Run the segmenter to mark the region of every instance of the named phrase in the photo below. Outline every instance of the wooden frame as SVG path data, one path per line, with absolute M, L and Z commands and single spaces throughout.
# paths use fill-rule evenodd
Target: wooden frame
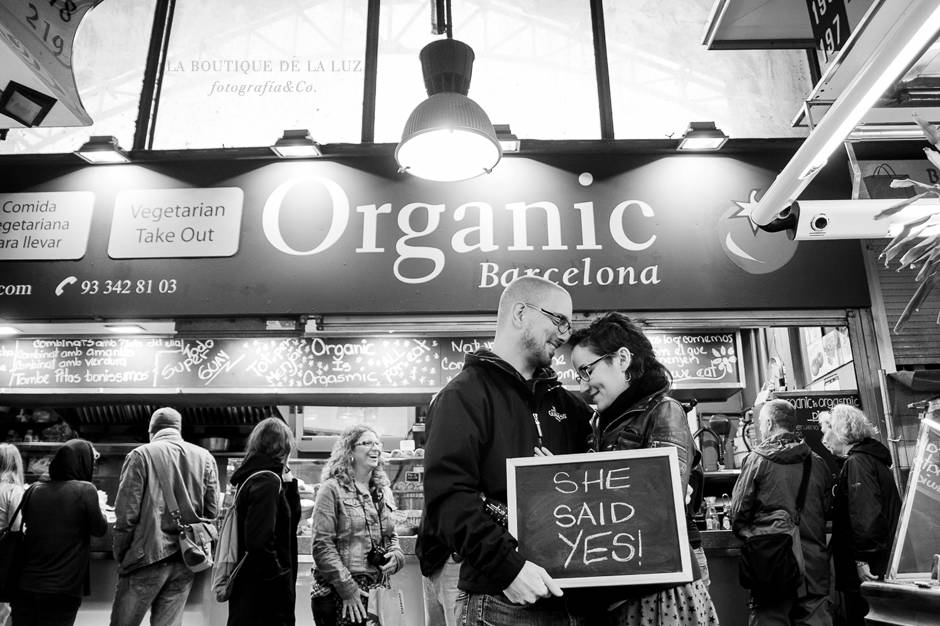
M 508 524 L 510 533 L 519 540 L 521 552 L 534 548 L 526 535 L 520 536 L 520 497 L 529 498 L 533 491 L 524 488 L 520 493 L 520 479 L 527 469 L 557 466 L 581 470 L 587 464 L 601 473 L 603 467 L 609 468 L 612 461 L 659 460 L 658 467 L 664 462 L 669 475 L 663 478 L 672 494 L 670 498 L 665 484 L 659 483 L 644 487 L 657 495 L 656 502 L 663 504 L 662 515 L 653 516 L 655 523 L 649 528 L 643 525 L 644 518 L 642 513 L 625 518 L 629 525 L 618 521 L 606 523 L 601 513 L 601 524 L 607 531 L 592 536 L 619 534 L 612 537 L 630 536 L 625 531 L 637 529 L 636 563 L 630 559 L 613 556 L 610 563 L 605 563 L 605 570 L 622 569 L 624 573 L 581 574 L 559 575 L 558 568 L 567 569 L 572 557 L 562 564 L 547 561 L 537 555 L 526 554 L 526 558 L 545 568 L 560 587 L 587 587 L 671 583 L 682 584 L 692 581 L 691 551 L 687 536 L 684 489 L 681 485 L 677 451 L 673 446 L 648 449 L 507 459 Z M 677 552 L 669 552 L 671 562 L 677 564 L 666 571 L 644 571 L 642 533 L 645 529 L 649 533 L 666 531 Z M 588 561 L 608 561 L 607 557 L 587 555 L 602 554 L 601 548 L 587 548 L 588 536 L 584 544 L 582 571 L 602 571 Z M 550 520 L 553 513 L 557 527 L 565 527 L 559 521 L 561 517 L 575 519 L 570 513 L 559 516 L 560 505 L 548 512 Z M 561 474 L 569 475 L 562 470 L 552 475 L 557 493 L 570 493 L 557 487 L 562 481 L 575 485 L 576 481 L 557 480 Z M 612 480 L 609 471 L 606 486 L 607 490 L 632 488 L 633 483 L 611 487 Z M 660 520 L 664 517 L 673 519 L 676 525 L 663 528 Z M 613 471 L 633 470 L 634 466 L 622 465 Z M 662 550 L 663 545 L 647 543 L 646 548 L 649 552 L 653 546 Z M 583 508 L 576 523 L 580 526 L 584 512 Z M 614 480 L 628 480 L 632 473 L 626 477 L 622 475 Z M 585 472 L 585 495 L 589 483 Z M 599 503 L 603 506 L 603 499 L 583 505 Z M 618 502 L 631 509 L 636 510 L 632 505 Z M 612 507 L 608 518 L 615 517 Z M 593 528 L 597 528 L 596 520 L 592 517 Z M 561 538 L 571 547 L 570 539 Z M 613 561 L 620 561 L 623 565 L 613 565 Z M 655 557 L 647 560 L 656 564 Z M 573 555 L 577 547 L 571 549 Z

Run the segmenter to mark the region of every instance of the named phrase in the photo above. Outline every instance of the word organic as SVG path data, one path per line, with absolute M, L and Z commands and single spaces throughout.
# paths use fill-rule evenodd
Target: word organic
M 575 477 L 566 471 L 556 472 L 553 477 L 554 488 L 557 493 L 569 496 L 583 494 L 585 500 L 578 504 L 558 504 L 553 511 L 554 524 L 560 529 L 558 536 L 570 549 L 564 564 L 566 569 L 576 556 L 584 565 L 611 560 L 624 563 L 635 560 L 641 565 L 643 553 L 642 530 L 637 527 L 634 532 L 627 532 L 623 525 L 635 517 L 636 509 L 624 499 L 630 484 L 629 466 L 612 469 L 585 470 Z M 617 493 L 612 497 L 606 494 L 590 494 L 604 491 Z

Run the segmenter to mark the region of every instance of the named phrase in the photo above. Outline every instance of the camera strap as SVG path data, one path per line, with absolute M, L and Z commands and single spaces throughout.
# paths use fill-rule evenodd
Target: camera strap
M 360 497 L 363 501 L 367 500 L 371 500 L 377 517 L 379 536 L 379 547 L 383 544 L 381 511 L 375 498 L 371 496 L 367 498 L 360 493 Z M 369 536 L 372 547 L 376 547 L 376 543 L 372 533 L 367 514 L 364 514 L 363 518 L 365 523 L 367 532 Z

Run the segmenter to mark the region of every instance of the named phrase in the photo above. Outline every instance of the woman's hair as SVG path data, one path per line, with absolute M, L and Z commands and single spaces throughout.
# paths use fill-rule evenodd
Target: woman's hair
M 13 484 L 22 485 L 24 481 L 24 474 L 22 458 L 18 448 L 12 444 L 0 443 L 0 482 L 15 483 Z
M 610 312 L 595 320 L 588 327 L 575 330 L 569 339 L 569 344 L 573 347 L 584 345 L 599 355 L 612 353 L 625 346 L 632 356 L 627 372 L 633 384 L 649 390 L 654 390 L 671 383 L 672 378 L 670 372 L 657 358 L 650 342 L 638 325 L 627 316 L 616 312 Z
M 289 456 L 294 446 L 294 440 L 292 432 L 285 422 L 280 417 L 268 417 L 257 424 L 249 436 L 246 447 L 246 456 L 253 454 L 263 454 L 276 460 L 285 461 Z
M 828 421 L 830 430 L 843 442 L 851 445 L 859 442 L 867 438 L 876 436 L 878 432 L 862 411 L 853 406 L 845 404 L 837 404 L 830 409 Z
M 332 477 L 349 490 L 354 488 L 354 452 L 358 441 L 363 434 L 368 432 L 380 439 L 379 434 L 370 426 L 363 424 L 356 424 L 345 429 L 334 444 L 329 458 L 324 467 L 322 473 L 321 482 Z M 374 497 L 381 497 L 384 488 L 390 484 L 386 474 L 382 468 L 385 460 L 380 457 L 379 464 L 373 472 L 370 478 L 370 490 Z

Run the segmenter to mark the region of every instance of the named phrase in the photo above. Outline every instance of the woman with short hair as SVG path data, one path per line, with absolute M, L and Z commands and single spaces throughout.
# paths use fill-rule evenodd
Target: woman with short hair
M 324 467 L 313 513 L 312 549 L 315 565 L 312 607 L 315 623 L 319 626 L 364 623 L 367 619 L 367 599 L 369 590 L 379 586 L 388 587 L 388 577 L 403 568 L 404 558 L 391 516 L 395 504 L 383 466 L 381 437 L 368 425 L 360 424 L 345 429 L 334 445 L 329 459 Z
M 859 591 L 861 582 L 882 578 L 887 568 L 889 556 L 900 513 L 901 501 L 890 467 L 892 463 L 888 449 L 873 437 L 879 433 L 861 410 L 847 404 L 840 404 L 833 406 L 824 425 L 823 442 L 836 457 L 846 458 L 833 491 L 833 524 L 830 548 L 834 564 L 836 590 L 842 591 L 846 614 L 846 626 L 863 625 L 868 606 Z
M 292 626 L 295 622 L 297 563 L 297 529 L 300 519 L 300 501 L 297 482 L 290 470 L 288 459 L 294 447 L 293 433 L 280 417 L 269 417 L 256 424 L 249 437 L 244 462 L 232 475 L 230 483 L 239 490 L 235 504 L 239 548 L 247 556 L 234 581 L 229 602 L 228 626 L 254 626 L 262 623 L 268 626 Z

